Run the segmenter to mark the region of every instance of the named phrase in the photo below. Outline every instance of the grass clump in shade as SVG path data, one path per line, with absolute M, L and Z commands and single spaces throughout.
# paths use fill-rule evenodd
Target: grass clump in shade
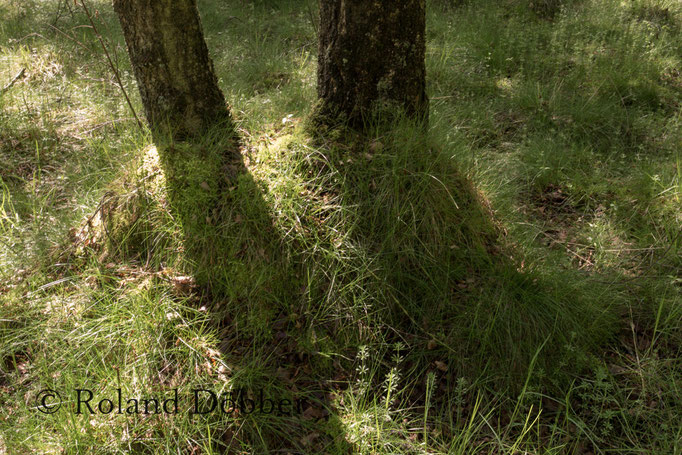
M 314 178 L 307 186 L 329 204 L 330 209 L 316 216 L 329 233 L 331 244 L 325 250 L 316 241 L 307 249 L 320 252 L 311 260 L 322 273 L 328 276 L 312 302 L 323 300 L 343 302 L 339 307 L 345 311 L 356 308 L 347 320 L 366 320 L 369 327 L 365 342 L 375 336 L 378 343 L 411 340 L 423 346 L 434 336 L 441 348 L 431 356 L 420 351 L 415 360 L 424 369 L 437 355 L 446 357 L 457 369 L 475 375 L 486 370 L 488 363 L 498 365 L 500 384 L 521 386 L 533 355 L 545 339 L 552 339 L 548 352 L 559 353 L 558 347 L 570 343 L 570 334 L 589 344 L 609 336 L 609 316 L 602 320 L 603 311 L 577 299 L 569 300 L 562 296 L 563 290 L 532 270 L 519 272 L 514 250 L 500 235 L 501 231 L 485 201 L 456 167 L 445 148 L 413 127 L 403 124 L 390 130 L 375 131 L 367 137 L 328 142 L 321 147 L 292 145 L 293 156 L 302 153 L 303 174 Z M 599 331 L 589 324 L 598 320 Z M 341 313 L 329 317 L 343 318 Z

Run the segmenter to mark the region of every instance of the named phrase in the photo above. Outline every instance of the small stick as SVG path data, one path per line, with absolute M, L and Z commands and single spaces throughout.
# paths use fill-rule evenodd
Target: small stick
M 95 126 L 94 127 L 83 132 L 83 134 L 87 134 L 92 132 L 98 129 L 120 122 L 124 121 L 133 120 L 133 118 L 129 117 L 125 118 L 116 119 L 101 123 Z
M 1 90 L 0 89 L 0 94 L 3 94 L 11 88 L 19 79 L 23 78 L 25 74 L 26 68 L 22 68 L 6 86 Z
M 47 24 L 56 31 L 70 40 L 76 43 L 88 52 L 91 52 L 91 49 L 90 49 L 81 42 L 80 41 L 61 30 L 57 27 L 51 24 Z

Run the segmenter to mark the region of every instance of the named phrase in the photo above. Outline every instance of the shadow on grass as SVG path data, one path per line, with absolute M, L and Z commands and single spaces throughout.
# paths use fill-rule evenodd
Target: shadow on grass
M 445 148 L 417 127 L 401 124 L 390 130 L 374 130 L 364 137 L 351 134 L 332 140 L 318 137 L 313 140 L 316 153 L 301 147 L 296 158 L 301 164 L 301 173 L 312 177 L 312 191 L 327 204 L 316 215 L 328 240 L 313 256 L 316 270 L 308 269 L 310 302 L 324 302 L 318 314 L 328 313 L 327 320 L 356 322 L 336 325 L 327 330 L 339 339 L 354 339 L 358 344 L 383 345 L 399 342 L 407 347 L 407 368 L 424 378 L 428 372 L 438 373 L 444 391 L 452 390 L 458 378 L 483 380 L 499 390 L 507 388 L 518 394 L 533 368 L 544 370 L 546 378 L 538 374 L 543 387 L 567 386 L 576 371 L 585 367 L 585 359 L 572 356 L 569 351 L 588 352 L 612 336 L 613 311 L 609 305 L 595 307 L 585 287 L 590 283 L 565 281 L 570 276 L 551 276 L 523 267 L 524 259 L 506 239 L 484 197 L 459 170 Z M 423 385 L 416 388 L 423 397 Z
M 299 345 L 301 324 L 297 306 L 300 299 L 302 267 L 292 260 L 273 219 L 272 207 L 262 198 L 266 190 L 249 172 L 238 144 L 217 134 L 196 143 L 170 143 L 158 146 L 160 162 L 164 172 L 170 212 L 181 229 L 184 267 L 194 278 L 221 339 L 220 350 L 230 369 L 229 380 L 231 390 L 243 399 L 241 414 L 233 420 L 225 420 L 226 426 L 211 438 L 216 447 L 236 452 L 241 442 L 258 453 L 284 450 L 299 453 L 328 450 L 333 446 L 336 453 L 349 453 L 337 417 L 332 415 L 327 394 L 329 379 L 327 369 L 322 370 L 311 366 L 309 350 Z M 249 414 L 248 399 L 256 399 L 261 396 L 279 403 L 287 399 L 282 412 Z

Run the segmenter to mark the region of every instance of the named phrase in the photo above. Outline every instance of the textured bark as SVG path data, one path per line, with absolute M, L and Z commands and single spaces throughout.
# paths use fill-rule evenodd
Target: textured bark
M 320 113 L 324 116 L 344 116 L 352 123 L 359 123 L 367 115 L 378 110 L 403 109 L 410 116 L 425 118 L 428 112 L 428 101 L 425 90 L 425 0 L 320 0 L 320 30 L 318 56 L 318 95 L 321 100 Z
M 231 128 L 231 116 L 223 95 L 218 86 L 203 34 L 195 0 L 113 0 L 113 6 L 119 17 L 149 125 L 155 133 L 170 133 L 177 138 L 201 133 L 208 127 L 224 121 Z

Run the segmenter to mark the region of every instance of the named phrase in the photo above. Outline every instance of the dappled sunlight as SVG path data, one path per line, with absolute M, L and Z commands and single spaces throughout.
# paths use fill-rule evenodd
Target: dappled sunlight
M 0 403 L 0 453 L 58 452 L 205 453 L 453 454 L 496 453 L 600 453 L 629 447 L 638 452 L 673 453 L 679 446 L 680 349 L 682 337 L 680 91 L 682 9 L 676 0 L 516 0 L 507 2 L 427 1 L 427 84 L 432 103 L 428 130 L 397 121 L 389 127 L 368 122 L 364 135 L 341 128 L 321 129 L 307 119 L 316 102 L 317 1 L 198 1 L 204 32 L 240 141 L 218 128 L 190 141 L 164 140 L 138 127 L 80 4 L 63 0 L 0 1 Z M 43 389 L 67 390 L 90 387 L 97 397 L 168 397 L 177 388 L 181 397 L 179 413 L 74 415 L 75 397 L 66 395 L 61 412 L 44 416 L 34 405 Z M 107 0 L 89 0 L 96 22 L 138 116 L 144 112 L 115 14 Z M 291 412 L 193 411 L 192 390 L 282 401 Z

